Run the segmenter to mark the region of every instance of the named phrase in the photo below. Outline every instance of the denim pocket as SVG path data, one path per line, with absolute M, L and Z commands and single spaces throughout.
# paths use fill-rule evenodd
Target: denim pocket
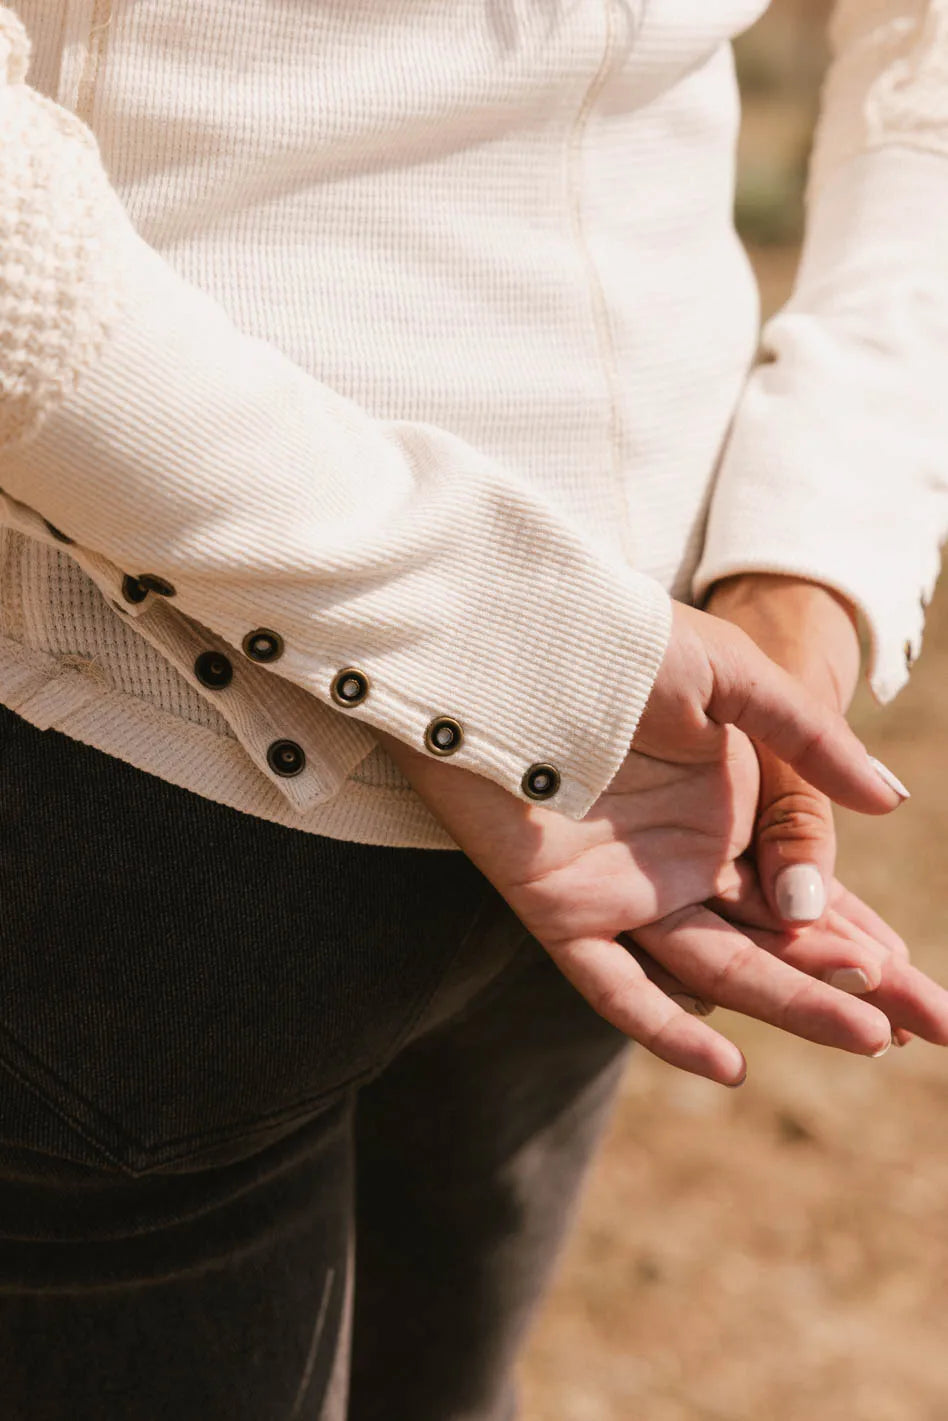
M 327 839 L 260 820 L 204 799 L 53 731 L 39 731 L 25 722 L 0 761 L 0 1143 L 15 1150 L 48 1150 L 50 1114 L 68 1128 L 67 1159 L 138 1173 L 180 1165 L 213 1147 L 253 1137 L 314 1112 L 342 1089 L 377 1070 L 407 1032 L 481 909 L 497 895 L 460 852 L 383 848 Z M 16 1082 L 17 1108 L 4 1109 L 4 1078 Z M 22 1105 L 24 1090 L 38 1101 L 35 1129 Z

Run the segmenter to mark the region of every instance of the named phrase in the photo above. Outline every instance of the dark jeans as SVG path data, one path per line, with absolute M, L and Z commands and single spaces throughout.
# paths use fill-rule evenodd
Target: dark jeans
M 576 995 L 484 878 L 461 853 L 361 846 L 294 831 L 210 802 L 53 731 L 40 731 L 0 705 L 0 1416 L 6 1421 L 503 1421 L 515 1414 L 511 1373 L 525 1326 L 541 1293 L 624 1064 L 626 1042 Z

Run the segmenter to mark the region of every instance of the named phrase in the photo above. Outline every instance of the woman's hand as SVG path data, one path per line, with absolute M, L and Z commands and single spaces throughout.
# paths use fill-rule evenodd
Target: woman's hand
M 763 892 L 777 919 L 792 927 L 819 920 L 827 906 L 834 913 L 843 902 L 849 916 L 893 957 L 882 979 L 883 990 L 892 973 L 903 979 L 908 953 L 904 943 L 878 916 L 834 881 L 836 839 L 831 802 L 764 747 L 758 746 L 761 781 L 759 809 L 754 834 L 753 851 Z M 832 709 L 847 712 L 859 675 L 860 654 L 855 611 L 838 593 L 820 584 L 789 576 L 752 573 L 726 578 L 713 587 L 706 605 L 709 612 L 742 628 L 767 654 Z M 878 994 L 880 980 L 874 972 L 863 970 L 862 975 L 847 974 L 848 989 L 884 1005 Z M 896 1025 L 893 1038 L 902 1045 L 912 1038 L 909 1030 Z M 897 1014 L 914 1021 L 914 1009 Z M 746 921 L 746 911 L 736 908 L 738 920 Z
M 854 612 L 840 596 L 823 586 L 797 578 L 765 574 L 747 574 L 723 580 L 712 588 L 706 610 L 741 628 L 773 660 L 800 681 L 817 699 L 837 712 L 847 712 L 859 675 L 860 651 Z M 752 847 L 764 893 L 778 918 L 789 925 L 818 919 L 825 909 L 834 872 L 836 842 L 832 808 L 828 798 L 764 746 L 758 745 L 762 791 Z
M 744 729 L 836 799 L 864 812 L 883 813 L 899 804 L 840 715 L 822 706 L 733 627 L 693 609 L 676 605 L 672 639 L 629 756 L 608 788 L 582 822 L 573 821 L 513 798 L 492 782 L 416 752 L 385 735 L 379 738 L 452 837 L 493 883 L 585 998 L 613 1024 L 667 1061 L 728 1085 L 742 1080 L 746 1066 L 738 1049 L 654 984 L 618 938 L 630 932 L 661 968 L 696 998 L 725 1005 L 812 1040 L 870 1056 L 889 1046 L 890 1026 L 882 1011 L 805 974 L 706 905 L 706 900 L 740 893 L 740 857 L 751 841 L 758 796 L 758 763 Z M 944 1003 L 935 1029 L 948 1041 L 948 1010 Z

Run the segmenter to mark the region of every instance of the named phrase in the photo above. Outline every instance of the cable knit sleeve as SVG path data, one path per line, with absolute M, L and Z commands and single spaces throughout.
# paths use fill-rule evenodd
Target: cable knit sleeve
M 6 497 L 36 512 L 85 555 L 100 584 L 134 616 L 161 604 L 184 613 L 316 698 L 356 731 L 357 758 L 373 747 L 375 726 L 571 817 L 582 817 L 622 763 L 663 654 L 670 628 L 670 600 L 660 585 L 581 539 L 533 489 L 455 436 L 429 424 L 378 420 L 312 378 L 270 344 L 241 333 L 210 296 L 184 281 L 134 231 L 104 171 L 93 135 L 82 123 L 25 83 L 28 39 L 13 11 L 0 6 L 0 477 Z M 274 783 L 293 770 L 275 765 Z
M 837 588 L 864 613 L 871 636 L 869 684 L 881 702 L 900 691 L 920 650 L 925 611 L 938 575 L 941 545 L 948 534 L 948 128 L 948 0 L 839 0 L 831 24 L 832 61 L 825 83 L 809 174 L 804 248 L 792 298 L 764 327 L 759 360 L 739 405 L 714 491 L 704 551 L 693 588 L 699 601 L 715 580 L 732 573 L 757 570 L 798 574 Z

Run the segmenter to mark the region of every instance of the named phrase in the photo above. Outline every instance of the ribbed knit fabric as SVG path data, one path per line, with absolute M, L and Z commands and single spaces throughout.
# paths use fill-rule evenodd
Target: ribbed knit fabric
M 936 142 L 902 168 L 890 155 L 906 139 L 914 79 L 901 80 L 898 123 L 877 103 L 870 139 L 861 126 L 866 91 L 839 79 L 849 59 L 845 3 L 811 192 L 807 261 L 794 302 L 817 334 L 813 367 L 783 350 L 792 312 L 764 333 L 776 358 L 746 382 L 756 338 L 756 292 L 730 220 L 737 99 L 728 39 L 763 10 L 762 0 L 583 0 L 573 5 L 336 1 L 308 9 L 255 0 L 185 6 L 166 0 L 22 0 L 20 20 L 0 6 L 6 84 L 0 90 L 0 441 L 0 699 L 37 725 L 54 727 L 202 795 L 311 832 L 378 843 L 450 848 L 450 841 L 374 741 L 377 726 L 420 748 L 433 721 L 457 720 L 464 737 L 449 762 L 486 775 L 519 796 L 531 765 L 551 765 L 561 777 L 547 808 L 581 818 L 613 775 L 625 752 L 666 647 L 671 597 L 699 597 L 723 573 L 765 565 L 838 585 L 864 610 L 873 632 L 872 687 L 886 697 L 904 681 L 902 644 L 916 646 L 946 518 L 940 378 L 917 383 L 921 365 L 945 353 L 941 235 L 916 230 L 918 208 L 944 199 L 946 164 Z M 878 78 L 904 65 L 904 26 L 944 57 L 937 4 L 898 6 L 900 48 L 877 44 Z M 280 634 L 283 655 L 264 664 L 245 654 L 245 637 L 259 628 Z M 331 689 L 347 666 L 365 675 L 368 694 L 344 708 Z M 196 669 L 207 651 L 232 670 L 227 685 L 207 686 Z M 825 304 L 824 275 L 859 317 L 847 327 Z M 919 81 L 918 124 L 938 127 L 931 86 Z M 859 391 L 871 332 L 872 421 Z M 277 741 L 295 745 L 294 775 L 273 767 Z M 911 247 L 916 281 L 909 290 L 896 259 Z M 145 578 L 141 602 L 123 596 L 124 577 Z M 716 489 L 713 480 L 730 422 L 735 422 Z M 901 438 L 908 467 L 891 468 Z
M 702 560 L 693 582 L 700 599 L 717 577 L 752 570 L 801 574 L 840 590 L 864 615 L 871 639 L 870 685 L 879 701 L 888 701 L 903 687 L 920 652 L 925 615 L 940 569 L 940 548 L 948 533 L 948 262 L 948 0 L 842 0 L 830 25 L 833 60 L 826 82 L 808 183 L 808 221 L 802 261 L 791 300 L 763 329 L 760 362 L 741 399 L 718 477 Z

